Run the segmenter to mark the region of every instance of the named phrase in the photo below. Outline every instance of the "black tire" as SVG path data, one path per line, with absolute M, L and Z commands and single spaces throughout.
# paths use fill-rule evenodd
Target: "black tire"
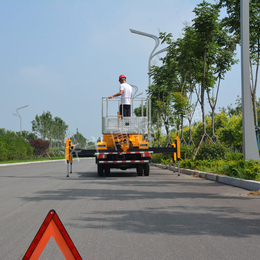
M 149 164 L 145 164 L 144 167 L 144 174 L 145 176 L 149 176 L 150 172 L 150 165 Z
M 104 168 L 103 170 L 103 165 L 98 164 L 97 166 L 98 172 L 98 176 L 101 176 L 99 177 L 103 176 Z
M 137 175 L 139 176 L 143 176 L 143 165 L 142 164 L 138 164 L 137 167 Z
M 105 175 L 107 178 L 110 174 L 110 167 L 109 166 L 105 166 Z

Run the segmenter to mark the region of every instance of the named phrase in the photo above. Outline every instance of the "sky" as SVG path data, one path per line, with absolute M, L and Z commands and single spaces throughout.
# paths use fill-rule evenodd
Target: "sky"
M 126 75 L 128 83 L 136 85 L 140 91 L 144 93 L 148 85 L 148 60 L 155 43 L 153 39 L 131 33 L 129 29 L 133 29 L 158 36 L 160 32 L 172 33 L 174 39 L 180 37 L 185 23 L 191 23 L 194 16 L 193 10 L 201 1 L 195 0 L 72 0 L 0 0 L 0 87 L 1 91 L 0 114 L 0 128 L 15 131 L 20 131 L 20 123 L 19 118 L 13 115 L 18 107 L 29 106 L 18 111 L 22 118 L 22 130 L 31 131 L 32 127 L 31 121 L 38 115 L 50 111 L 53 117 L 59 116 L 69 126 L 67 137 L 71 137 L 77 130 L 90 141 L 102 135 L 101 124 L 101 98 L 117 93 L 119 86 L 118 77 L 122 74 Z M 237 95 L 241 96 L 241 63 L 233 66 L 231 71 L 227 73 L 221 85 L 217 107 L 224 107 L 235 103 Z M 159 65 L 163 53 L 152 59 L 152 64 Z M 167 46 L 160 45 L 157 51 Z M 241 52 L 238 48 L 238 59 Z M 209 111 L 207 104 L 205 109 Z

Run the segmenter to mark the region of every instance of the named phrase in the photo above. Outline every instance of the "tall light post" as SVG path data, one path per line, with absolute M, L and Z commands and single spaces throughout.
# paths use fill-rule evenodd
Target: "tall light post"
M 20 134 L 22 137 L 22 119 L 19 113 L 18 114 L 18 109 L 19 110 L 23 108 L 28 107 L 28 105 L 25 106 L 21 107 L 20 107 L 16 109 L 16 112 L 17 114 L 13 113 L 13 115 L 19 117 L 20 119 Z
M 244 160 L 249 159 L 259 160 L 259 154 L 256 137 L 254 123 L 253 118 L 252 103 L 250 86 L 249 65 L 249 58 L 250 60 L 249 51 L 249 0 L 240 0 L 240 13 L 241 21 L 240 19 L 241 31 L 241 60 L 242 92 L 242 112 L 243 134 L 243 150 Z
M 158 37 L 154 35 L 139 31 L 131 29 L 130 28 L 131 33 L 139 34 L 140 35 L 149 37 L 155 40 L 155 46 L 151 53 L 149 57 L 148 66 L 148 72 L 150 72 L 151 65 L 151 61 L 154 56 L 158 55 L 158 54 L 167 50 L 167 48 L 165 48 L 155 53 L 154 53 L 156 49 L 159 45 L 160 41 Z M 152 146 L 151 139 L 151 96 L 150 94 L 149 103 L 149 132 L 148 136 L 149 140 L 149 144 L 150 148 Z M 152 85 L 151 84 L 151 78 L 149 74 L 148 81 L 148 86 Z

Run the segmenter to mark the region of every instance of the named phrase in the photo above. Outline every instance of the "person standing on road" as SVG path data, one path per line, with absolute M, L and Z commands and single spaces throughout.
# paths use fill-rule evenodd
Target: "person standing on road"
M 126 117 L 130 117 L 131 115 L 131 103 L 132 91 L 132 87 L 127 83 L 126 82 L 126 76 L 120 74 L 119 79 L 120 84 L 119 88 L 119 92 L 115 94 L 108 97 L 110 99 L 117 96 L 121 96 L 121 102 L 119 110 L 120 111 L 120 115 L 122 115 Z

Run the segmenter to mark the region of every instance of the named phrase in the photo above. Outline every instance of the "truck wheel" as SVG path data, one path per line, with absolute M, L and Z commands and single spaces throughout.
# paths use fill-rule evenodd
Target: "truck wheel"
M 150 165 L 149 164 L 145 164 L 144 167 L 144 174 L 145 176 L 149 176 L 150 172 Z
M 105 175 L 107 178 L 110 174 L 110 167 L 109 166 L 105 166 Z
M 137 167 L 137 174 L 138 176 L 142 176 L 143 174 L 143 165 L 142 164 L 138 164 Z
M 98 176 L 103 176 L 103 165 L 98 164 L 97 166 L 98 172 Z

